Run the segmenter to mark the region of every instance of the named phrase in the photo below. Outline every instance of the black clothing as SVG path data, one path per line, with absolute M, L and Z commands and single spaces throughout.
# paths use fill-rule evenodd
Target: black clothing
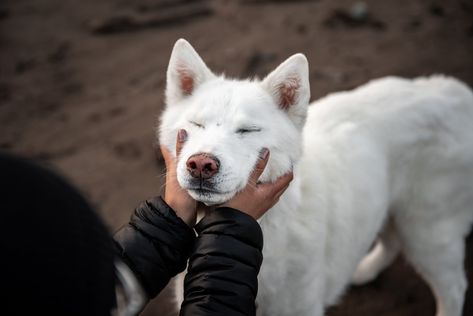
M 219 208 L 210 214 L 203 218 L 195 228 L 199 236 L 195 248 L 190 257 L 188 272 L 185 279 L 185 293 L 180 315 L 222 315 L 231 316 L 256 314 L 255 301 L 258 288 L 257 275 L 262 262 L 262 254 L 263 238 L 260 226 L 255 220 L 245 213 L 229 208 Z
M 136 209 L 128 224 L 121 228 L 114 236 L 118 251 L 123 260 L 134 272 L 147 294 L 149 298 L 153 298 L 166 286 L 170 279 L 186 268 L 187 261 L 196 239 L 194 231 L 179 218 L 171 208 L 160 198 L 155 198 L 144 202 Z
M 167 284 L 171 277 L 185 269 L 186 260 L 190 254 L 188 273 L 186 274 L 184 300 L 180 315 L 204 316 L 213 315 L 255 315 L 255 302 L 257 291 L 257 275 L 262 262 L 261 252 L 263 244 L 262 232 L 257 222 L 248 215 L 230 208 L 219 208 L 208 215 L 195 227 L 198 234 L 197 239 L 191 230 L 159 197 L 144 203 L 136 209 L 129 224 L 116 233 L 115 238 L 121 255 L 141 281 L 149 297 L 153 297 Z
M 53 172 L 30 161 L 0 152 L 0 215 L 1 283 L 2 303 L 0 307 L 0 315 L 84 315 L 99 316 L 110 315 L 110 311 L 115 305 L 115 278 L 114 267 L 115 249 L 109 232 L 99 217 L 80 194 L 66 181 Z
M 150 298 L 155 297 L 174 275 L 185 269 L 187 261 L 190 255 L 189 268 L 185 283 L 185 298 L 180 315 L 227 315 L 254 315 L 257 289 L 257 277 L 262 259 L 262 232 L 256 221 L 248 215 L 229 208 L 220 208 L 205 217 L 196 227 L 198 235 L 181 220 L 161 198 L 155 198 L 141 204 L 135 211 L 129 223 L 115 234 L 115 244 L 103 222 L 77 190 L 53 172 L 32 162 L 0 153 L 0 237 L 2 282 L 0 286 L 3 294 L 2 315 L 24 315 L 29 314 L 106 316 L 116 306 L 115 291 L 116 279 L 114 261 L 118 253 L 123 260 L 133 271 Z

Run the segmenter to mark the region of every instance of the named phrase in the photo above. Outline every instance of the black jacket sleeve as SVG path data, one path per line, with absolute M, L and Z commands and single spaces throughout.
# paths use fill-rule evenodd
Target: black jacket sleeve
M 119 255 L 135 274 L 146 292 L 149 298 L 155 297 L 167 284 L 171 278 L 186 268 L 187 261 L 196 239 L 194 231 L 179 218 L 175 213 L 161 198 L 157 197 L 142 203 L 135 211 L 128 224 L 123 227 L 113 236 L 117 246 Z
M 260 226 L 253 218 L 246 214 L 230 208 L 218 208 L 201 220 L 195 228 L 199 236 L 190 258 L 188 272 L 185 279 L 185 293 L 180 315 L 185 316 L 189 315 L 196 316 L 224 315 L 229 316 L 256 315 L 255 301 L 258 288 L 257 277 L 262 261 L 263 236 Z

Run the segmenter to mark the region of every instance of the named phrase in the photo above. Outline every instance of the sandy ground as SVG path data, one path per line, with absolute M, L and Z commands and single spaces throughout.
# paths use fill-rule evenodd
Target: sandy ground
M 188 39 L 215 72 L 224 72 L 231 77 L 263 76 L 292 53 L 304 52 L 310 61 L 310 75 L 313 100 L 333 91 L 351 88 L 377 77 L 388 75 L 414 76 L 441 73 L 455 76 L 473 86 L 473 3 L 468 0 L 434 1 L 414 0 L 364 1 L 365 7 L 354 1 L 265 1 L 101 0 L 4 0 L 0 4 L 0 148 L 44 161 L 70 179 L 94 204 L 112 231 L 123 225 L 138 202 L 161 192 L 163 167 L 161 156 L 156 152 L 155 125 L 162 109 L 165 72 L 172 45 L 180 37 Z M 426 285 L 401 258 L 371 285 L 350 289 L 337 306 L 329 310 L 328 315 L 433 315 L 435 309 L 432 295 Z M 165 291 L 144 310 L 143 315 L 174 315 L 169 301 L 169 291 Z M 469 242 L 467 265 L 470 282 L 473 278 L 473 246 Z M 469 290 L 464 315 L 473 315 L 473 293 Z M 176 7 L 177 1 L 185 4 Z

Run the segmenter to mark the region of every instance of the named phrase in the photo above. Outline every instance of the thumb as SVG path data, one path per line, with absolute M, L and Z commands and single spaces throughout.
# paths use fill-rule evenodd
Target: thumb
M 166 166 L 170 165 L 169 164 L 172 160 L 173 159 L 171 154 L 169 150 L 166 146 L 161 144 L 160 146 L 160 150 Z
M 187 132 L 183 129 L 182 129 L 178 131 L 176 142 L 176 157 L 178 157 L 187 138 Z M 173 156 L 169 150 L 165 145 L 160 145 L 160 149 L 164 160 L 167 167 L 168 166 L 175 162 L 174 161 L 174 157 Z
M 187 134 L 186 130 L 182 129 L 181 128 L 178 132 L 176 142 L 176 157 L 178 157 L 187 138 Z
M 249 181 L 250 183 L 254 183 L 256 184 L 259 178 L 263 172 L 266 166 L 269 159 L 269 153 L 270 155 L 269 149 L 265 148 L 263 148 L 260 153 L 260 155 L 257 163 L 255 167 L 255 168 L 250 176 Z

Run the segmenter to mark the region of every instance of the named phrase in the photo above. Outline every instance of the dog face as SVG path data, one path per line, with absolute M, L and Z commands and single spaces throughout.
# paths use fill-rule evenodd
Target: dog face
M 160 131 L 160 143 L 166 146 L 174 154 L 177 133 L 179 129 L 186 129 L 188 137 L 178 158 L 177 177 L 180 185 L 195 199 L 209 205 L 224 203 L 245 187 L 264 146 L 270 150 L 270 160 L 259 181 L 265 182 L 273 181 L 290 170 L 301 155 L 301 131 L 305 122 L 310 93 L 308 78 L 308 64 L 304 55 L 298 54 L 291 57 L 261 81 L 248 81 L 231 80 L 213 74 L 188 42 L 182 39 L 177 41 L 172 52 L 167 73 L 166 108 L 161 118 Z

